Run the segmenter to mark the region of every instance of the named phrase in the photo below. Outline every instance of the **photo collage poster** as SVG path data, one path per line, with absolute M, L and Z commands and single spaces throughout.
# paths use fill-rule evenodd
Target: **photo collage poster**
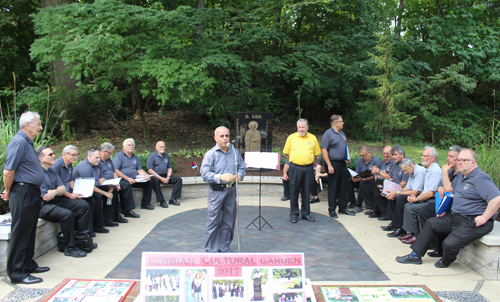
M 66 284 L 47 300 L 47 302 L 85 302 L 89 301 L 98 302 L 117 302 L 122 301 L 130 291 L 134 285 L 136 281 L 120 280 L 69 280 Z
M 141 297 L 147 302 L 181 301 L 190 302 L 227 302 L 231 301 L 238 302 L 256 301 L 305 302 L 305 280 L 304 253 L 285 253 L 281 254 L 269 253 L 239 253 L 231 254 L 215 253 L 173 253 L 143 252 L 142 256 L 141 277 Z

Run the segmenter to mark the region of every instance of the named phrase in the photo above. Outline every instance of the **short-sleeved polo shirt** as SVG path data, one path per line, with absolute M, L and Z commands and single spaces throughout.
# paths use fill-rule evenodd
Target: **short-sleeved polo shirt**
M 41 197 L 42 197 L 47 194 L 48 190 L 54 190 L 63 185 L 64 185 L 61 179 L 58 174 L 51 170 L 50 169 L 46 170 L 42 168 L 43 171 L 44 181 L 40 189 L 41 191 Z
M 7 170 L 11 170 L 15 171 L 14 176 L 14 182 L 20 182 L 27 183 L 38 186 L 42 185 L 44 180 L 43 173 L 44 169 L 40 166 L 40 162 L 35 152 L 32 140 L 20 129 L 17 134 L 13 137 L 7 146 L 6 153 L 6 159 L 4 169 Z
M 386 173 L 389 174 L 390 174 L 391 168 L 392 170 L 395 165 L 395 164 L 392 158 L 388 163 L 385 159 L 384 159 L 382 160 L 381 160 L 377 166 L 381 171 Z
M 408 189 L 417 191 L 422 192 L 423 188 L 424 188 L 424 184 L 426 169 L 423 167 L 415 164 L 414 169 L 413 175 L 409 175 L 408 182 L 406 186 Z
M 436 192 L 438 187 L 441 182 L 442 184 L 442 171 L 438 164 L 437 163 L 433 163 L 430 167 L 426 169 L 424 184 L 424 187 L 422 193 L 424 193 L 430 191 Z
M 151 169 L 155 171 L 156 173 L 161 174 L 167 174 L 169 168 L 170 170 L 171 168 L 171 161 L 169 156 L 167 153 L 163 153 L 161 157 L 156 150 L 154 152 L 149 155 L 147 162 L 147 169 Z
M 454 191 L 454 197 L 451 211 L 457 213 L 464 215 L 482 215 L 486 209 L 489 201 L 499 196 L 500 196 L 500 192 L 493 181 L 490 176 L 484 173 L 478 166 L 465 177 L 461 172 L 457 173 L 456 178 L 457 181 L 452 183 Z M 497 215 L 496 212 L 491 218 L 495 219 Z
M 109 158 L 105 161 L 100 160 L 100 162 L 99 164 L 104 178 L 107 179 L 112 179 L 114 178 L 115 168 L 111 158 Z
M 360 173 L 367 170 L 370 171 L 372 166 L 377 166 L 380 164 L 380 160 L 376 157 L 372 155 L 371 159 L 367 163 L 363 158 L 359 158 L 356 165 L 356 172 L 359 173 Z
M 451 183 L 452 183 L 452 188 L 453 186 L 453 182 L 455 181 L 456 177 L 457 174 L 459 174 L 454 172 L 456 171 L 452 168 L 451 167 L 448 171 L 448 177 Z M 439 184 L 439 186 L 443 186 L 443 180 L 442 178 Z
M 346 161 L 346 148 L 347 144 L 346 137 L 342 130 L 337 131 L 330 127 L 323 135 L 322 140 L 322 147 L 328 151 L 329 159 L 336 161 Z
M 50 169 L 54 172 L 59 175 L 65 186 L 67 192 L 71 192 L 70 190 L 69 183 L 72 179 L 72 175 L 73 169 L 72 164 L 68 164 L 68 167 L 65 166 L 62 156 L 55 161 L 55 164 L 50 167 Z
M 136 178 L 138 174 L 137 171 L 142 169 L 141 164 L 140 166 L 140 161 L 137 156 L 133 153 L 132 153 L 130 157 L 127 156 L 123 150 L 121 152 L 117 153 L 115 157 L 113 159 L 113 163 L 116 169 L 120 171 L 125 175 L 128 177 L 132 178 Z
M 404 182 L 408 182 L 409 178 L 409 175 L 403 172 L 400 167 L 399 164 L 399 163 L 394 162 L 394 165 L 389 172 L 389 174 L 392 180 L 397 183 L 399 184 L 404 181 Z
M 79 177 L 84 177 L 89 178 L 91 177 L 95 179 L 95 186 L 99 186 L 98 180 L 103 177 L 102 171 L 100 167 L 100 165 L 93 166 L 88 160 L 88 159 L 83 160 L 77 167 L 76 166 L 73 172 L 73 180 L 74 180 Z
M 301 135 L 297 132 L 290 135 L 287 140 L 283 152 L 284 154 L 288 154 L 290 163 L 298 165 L 308 165 L 314 163 L 315 156 L 317 156 L 321 151 L 316 137 L 308 132 L 305 136 L 299 136 Z

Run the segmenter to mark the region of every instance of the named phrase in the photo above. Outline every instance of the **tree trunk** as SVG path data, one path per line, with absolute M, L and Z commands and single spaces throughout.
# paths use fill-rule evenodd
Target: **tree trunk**
M 404 0 L 400 0 L 399 3 L 398 12 L 398 16 L 396 22 L 396 29 L 395 31 L 397 36 L 399 36 L 401 35 L 401 31 L 402 17 L 404 9 Z
M 203 11 L 205 7 L 205 0 L 197 0 L 196 8 L 201 11 Z M 200 37 L 203 33 L 204 31 L 204 27 L 201 23 L 198 28 Z

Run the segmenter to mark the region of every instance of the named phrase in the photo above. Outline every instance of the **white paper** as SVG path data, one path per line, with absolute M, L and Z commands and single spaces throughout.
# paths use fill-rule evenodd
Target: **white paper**
M 94 178 L 77 178 L 76 177 L 74 186 L 73 193 L 81 194 L 83 198 L 89 197 L 93 195 L 95 180 Z
M 144 183 L 148 181 L 145 175 L 137 175 L 135 179 L 136 182 L 139 183 Z
M 382 193 L 384 195 L 390 194 L 389 193 L 388 191 L 394 191 L 398 192 L 401 191 L 401 185 L 387 179 L 384 179 Z
M 322 191 L 323 190 L 323 186 L 321 176 L 319 179 L 320 190 Z
M 101 185 L 105 186 L 106 185 L 110 185 L 119 186 L 119 182 L 121 181 L 121 178 L 115 178 L 113 179 L 109 179 L 104 181 Z
M 351 177 L 354 177 L 359 174 L 353 170 L 349 168 L 348 169 L 348 170 L 351 175 Z
M 268 169 L 279 170 L 280 166 L 280 158 L 281 154 L 277 153 L 267 152 L 245 152 L 245 168 L 261 168 Z

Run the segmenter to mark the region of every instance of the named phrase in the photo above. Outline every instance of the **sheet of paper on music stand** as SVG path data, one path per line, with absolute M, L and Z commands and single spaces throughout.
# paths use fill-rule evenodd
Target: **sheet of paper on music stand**
M 398 192 L 401 191 L 401 185 L 398 184 L 387 179 L 385 179 L 383 183 L 383 188 L 382 193 L 383 195 L 387 195 L 389 192 L 387 191 L 394 191 Z
M 102 184 L 104 186 L 108 185 L 109 186 L 113 185 L 115 186 L 119 186 L 119 182 L 121 181 L 121 178 L 115 178 L 113 179 L 109 179 L 104 181 Z
M 359 174 L 353 170 L 349 168 L 348 169 L 348 170 L 351 175 L 351 177 L 354 177 Z
M 82 197 L 86 198 L 92 196 L 93 194 L 94 187 L 95 183 L 95 179 L 93 178 L 77 178 L 76 177 L 74 186 L 73 193 L 82 194 Z
M 277 153 L 267 152 L 245 152 L 245 164 L 246 168 L 260 168 L 269 169 L 280 170 L 280 160 L 281 154 Z

